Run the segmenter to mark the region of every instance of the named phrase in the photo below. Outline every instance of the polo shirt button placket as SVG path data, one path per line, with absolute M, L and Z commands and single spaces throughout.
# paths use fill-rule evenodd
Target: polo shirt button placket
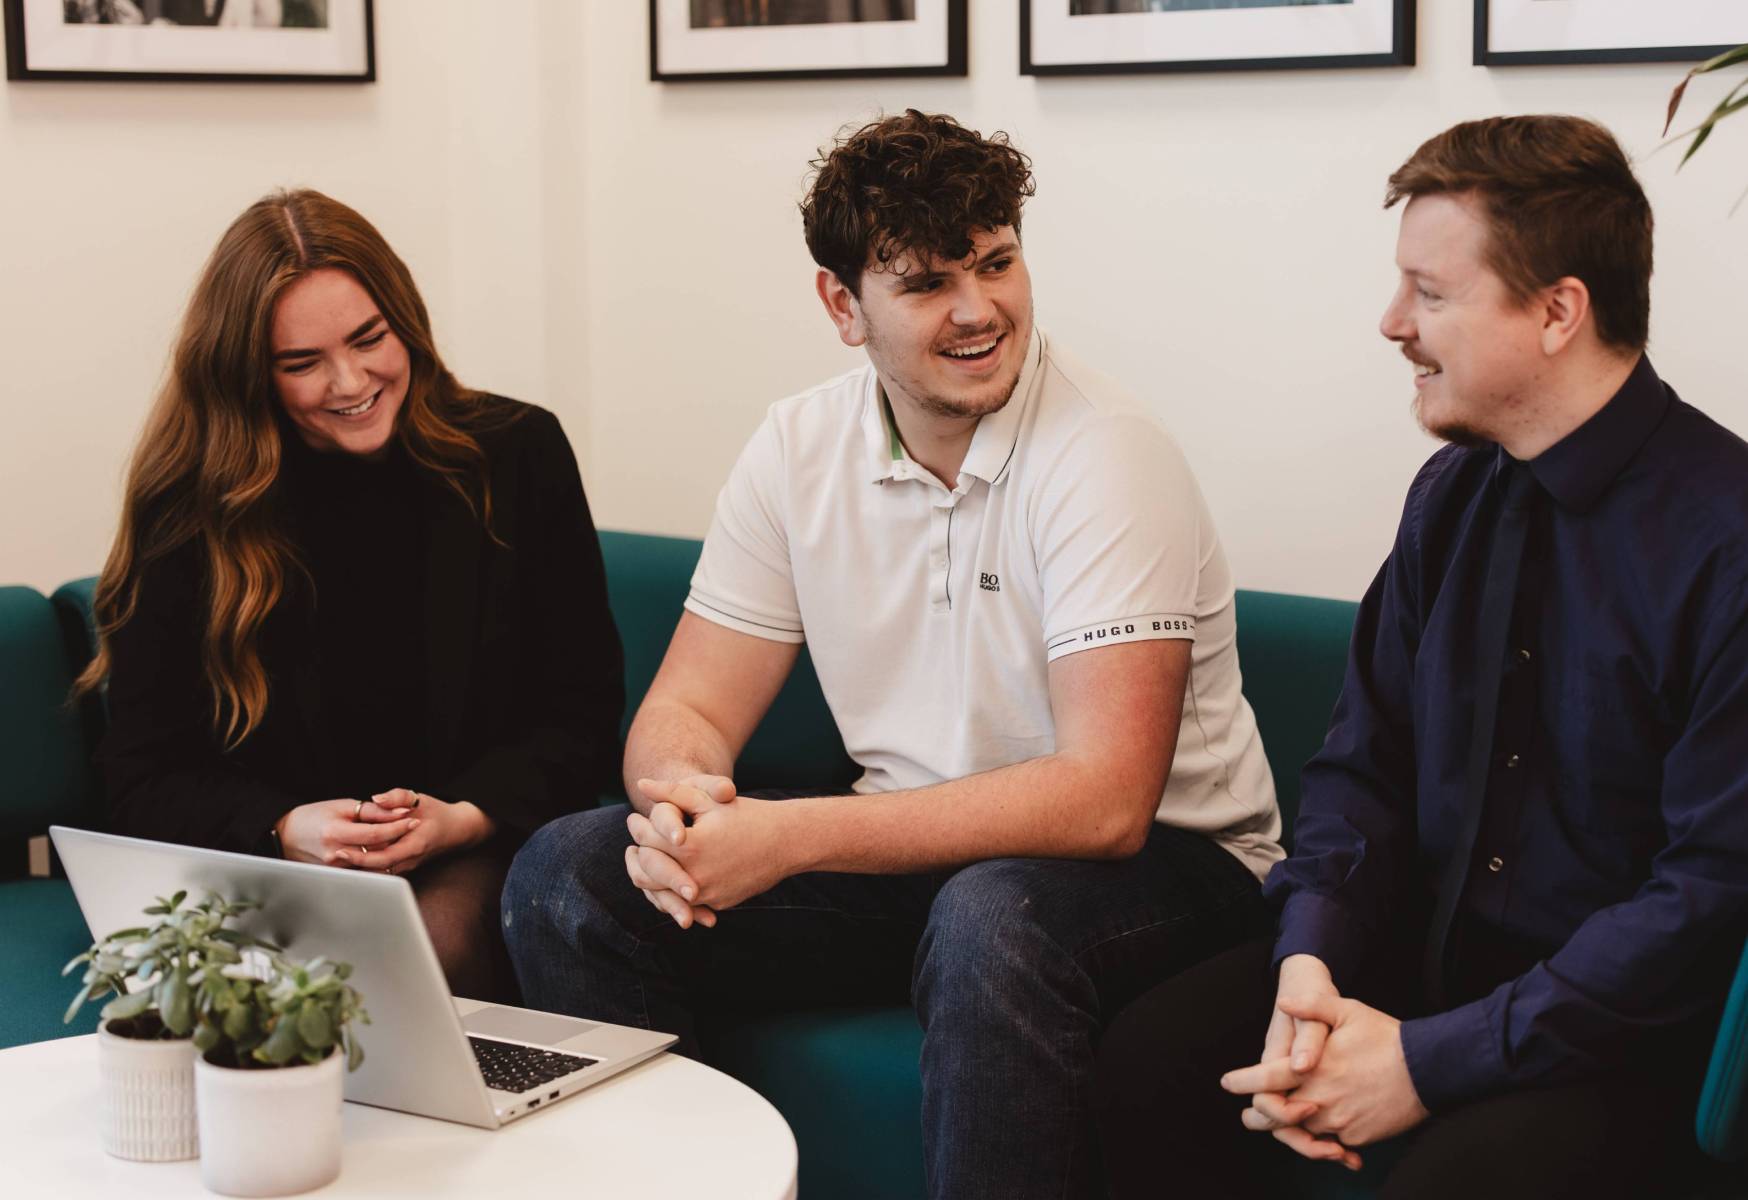
M 948 578 L 951 552 L 950 539 L 953 504 L 950 499 L 944 502 L 938 498 L 931 504 L 928 560 L 930 585 L 930 609 L 935 612 L 946 612 L 951 610 L 950 582 Z

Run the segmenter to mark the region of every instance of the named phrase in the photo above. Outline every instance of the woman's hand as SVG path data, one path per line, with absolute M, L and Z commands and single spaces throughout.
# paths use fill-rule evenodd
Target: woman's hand
M 356 852 L 349 851 L 345 865 L 400 875 L 412 871 L 429 858 L 479 845 L 495 831 L 495 823 L 474 804 L 464 801 L 452 803 L 408 789 L 398 788 L 374 796 L 362 807 L 362 822 L 382 826 L 409 824 L 395 837 Z
M 336 799 L 300 805 L 284 814 L 274 826 L 284 858 L 294 861 L 346 867 L 360 865 L 358 859 L 367 852 L 389 846 L 422 824 L 422 811 L 410 805 L 391 808 L 371 802 L 361 803 L 353 799 Z

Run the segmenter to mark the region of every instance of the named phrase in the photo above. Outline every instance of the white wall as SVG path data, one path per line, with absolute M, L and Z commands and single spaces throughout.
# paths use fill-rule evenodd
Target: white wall
M 0 580 L 45 588 L 100 569 L 114 527 L 122 471 L 162 372 L 187 294 L 218 235 L 248 203 L 275 187 L 305 185 L 325 190 L 364 212 L 408 261 L 428 302 L 445 356 L 466 381 L 543 401 L 573 421 L 583 389 L 549 386 L 548 330 L 577 326 L 580 309 L 557 285 L 544 236 L 548 202 L 568 200 L 571 166 L 542 148 L 557 131 L 543 116 L 568 95 L 557 51 L 568 71 L 581 45 L 573 6 L 388 0 L 377 5 L 379 82 L 374 85 L 205 85 L 13 82 L 0 89 L 0 362 L 6 367 L 0 412 Z
M 1384 178 L 1422 139 L 1456 120 L 1499 112 L 1574 111 L 1604 120 L 1641 156 L 1653 149 L 1675 66 L 1482 69 L 1469 66 L 1470 0 L 1421 0 L 1420 64 L 1415 69 L 1041 80 L 1017 76 L 1017 10 L 1008 0 L 972 0 L 970 79 L 668 85 L 647 82 L 646 5 L 632 0 L 382 0 L 377 6 L 379 82 L 372 86 L 8 84 L 0 94 L 0 355 L 9 385 L 0 419 L 0 577 L 45 588 L 99 568 L 113 527 L 119 474 L 161 370 L 179 311 L 204 256 L 234 213 L 271 186 L 303 183 L 328 190 L 372 217 L 415 270 L 449 361 L 466 381 L 554 407 L 577 444 L 599 524 L 701 535 L 722 477 L 769 402 L 856 362 L 818 313 L 796 209 L 812 152 L 839 126 L 910 105 L 951 112 L 978 129 L 1006 128 L 1033 157 L 1041 190 L 1027 211 L 1026 244 L 1044 327 L 1137 390 L 1187 445 L 1243 585 L 1357 597 L 1386 549 L 1407 480 L 1431 447 L 1407 416 L 1408 374 L 1374 327 L 1390 288 L 1395 216 L 1379 210 Z M 1655 361 L 1686 398 L 1748 434 L 1748 397 L 1737 366 L 1748 271 L 1748 213 L 1727 215 L 1748 176 L 1748 118 L 1677 176 L 1666 152 L 1640 168 L 1660 220 L 1653 328 Z
M 1421 0 L 1420 66 L 1408 69 L 1045 79 L 1019 77 L 1017 20 L 1010 0 L 972 0 L 969 79 L 661 85 L 646 82 L 642 5 L 590 5 L 583 107 L 589 152 L 582 216 L 589 253 L 587 478 L 600 521 L 617 526 L 698 535 L 706 528 L 718 484 L 768 403 L 858 361 L 837 343 L 817 305 L 796 209 L 811 152 L 839 125 L 908 106 L 945 110 L 980 130 L 1006 129 L 1033 158 L 1039 186 L 1024 228 L 1041 326 L 1135 388 L 1184 443 L 1215 513 L 1241 585 L 1357 598 L 1387 549 L 1408 480 L 1432 447 L 1408 417 L 1409 372 L 1375 327 L 1392 286 L 1396 214 L 1380 210 L 1385 178 L 1425 138 L 1455 121 L 1502 112 L 1571 111 L 1604 120 L 1636 156 L 1655 147 L 1667 94 L 1685 68 L 1672 66 L 1485 69 L 1470 66 L 1470 0 Z M 1732 223 L 1727 212 L 1748 179 L 1748 117 L 1674 178 L 1674 155 L 1653 156 L 1640 170 L 1659 218 L 1653 359 L 1687 399 L 1748 434 L 1748 398 L 1739 366 L 1748 269 L 1748 208 Z

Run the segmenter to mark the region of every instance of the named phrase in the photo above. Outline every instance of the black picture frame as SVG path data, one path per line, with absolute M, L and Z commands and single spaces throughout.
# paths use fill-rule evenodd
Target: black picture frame
M 1389 51 L 1372 54 L 1149 61 L 1122 61 L 1064 64 L 1039 64 L 1032 57 L 1032 9 L 1037 0 L 1020 0 L 1020 74 L 1036 76 L 1063 76 L 1359 68 L 1413 66 L 1416 60 L 1417 0 L 1393 0 L 1392 46 Z
M 0 14 L 3 18 L 6 53 L 6 75 L 9 82 L 113 82 L 356 84 L 377 82 L 373 0 L 362 0 L 362 31 L 365 65 L 361 72 L 335 73 L 287 72 L 71 70 L 31 68 L 28 63 L 24 0 L 0 0 Z
M 651 82 L 674 83 L 917 77 L 965 77 L 968 73 L 968 0 L 946 0 L 945 63 L 940 65 L 852 68 L 741 70 L 678 72 L 661 70 L 658 32 L 660 0 L 648 0 L 649 78 Z
M 1736 43 L 1601 49 L 1554 49 L 1531 51 L 1496 51 L 1489 48 L 1491 0 L 1474 0 L 1473 66 L 1512 66 L 1629 63 L 1668 63 L 1704 61 L 1732 48 Z

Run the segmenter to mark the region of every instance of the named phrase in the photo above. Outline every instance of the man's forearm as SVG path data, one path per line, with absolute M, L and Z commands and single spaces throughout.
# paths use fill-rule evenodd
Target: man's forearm
M 735 757 L 720 732 L 695 710 L 676 701 L 653 699 L 641 706 L 628 733 L 623 778 L 630 804 L 647 815 L 651 804 L 636 788 L 638 779 L 677 780 L 700 774 L 731 776 Z
M 995 857 L 1122 858 L 1138 853 L 1144 843 L 1165 782 L 1163 778 L 1116 778 L 1102 766 L 1067 754 L 1054 754 L 921 789 L 869 795 L 809 798 L 783 802 L 801 869 L 862 873 L 905 873 L 943 869 Z

